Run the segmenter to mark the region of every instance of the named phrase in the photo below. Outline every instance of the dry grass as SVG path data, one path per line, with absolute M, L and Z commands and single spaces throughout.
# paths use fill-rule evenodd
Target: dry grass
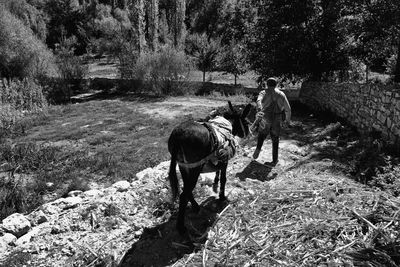
M 400 243 L 398 230 L 400 226 L 399 222 L 400 202 L 382 192 L 376 192 L 353 182 L 345 178 L 313 173 L 310 169 L 300 169 L 288 173 L 279 179 L 283 182 L 271 189 L 260 188 L 253 194 L 245 194 L 226 208 L 220 215 L 221 219 L 210 229 L 206 243 L 201 248 L 201 252 L 190 255 L 177 262 L 174 266 L 190 265 L 196 263 L 205 266 L 397 266 L 400 262 L 398 250 Z M 379 259 L 367 253 L 368 250 L 374 251 L 374 255 L 381 255 Z

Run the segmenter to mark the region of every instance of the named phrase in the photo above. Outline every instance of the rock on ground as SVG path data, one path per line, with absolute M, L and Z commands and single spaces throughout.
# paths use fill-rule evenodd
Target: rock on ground
M 18 213 L 14 213 L 3 220 L 3 227 L 5 231 L 14 235 L 17 237 L 19 237 L 25 234 L 30 230 L 31 224 L 29 220 L 23 215 Z

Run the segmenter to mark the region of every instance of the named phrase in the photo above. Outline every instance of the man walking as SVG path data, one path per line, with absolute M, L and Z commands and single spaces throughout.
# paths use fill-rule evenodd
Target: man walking
M 290 125 L 291 115 L 291 107 L 284 93 L 277 88 L 277 80 L 274 78 L 268 78 L 266 82 L 267 88 L 259 93 L 257 100 L 257 108 L 258 112 L 256 116 L 257 117 L 255 123 L 252 127 L 257 128 L 258 135 L 257 146 L 253 154 L 253 158 L 257 159 L 258 157 L 265 139 L 266 139 L 270 133 L 272 141 L 272 165 L 275 166 L 278 161 L 279 137 L 280 134 L 283 112 L 285 113 L 285 124 Z M 265 89 L 265 85 L 262 82 L 261 86 Z

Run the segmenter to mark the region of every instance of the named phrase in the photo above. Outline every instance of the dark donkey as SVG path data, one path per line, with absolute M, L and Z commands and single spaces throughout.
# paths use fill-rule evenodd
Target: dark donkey
M 216 156 L 219 150 L 215 145 L 215 134 L 208 124 L 202 124 L 198 122 L 189 121 L 181 124 L 174 128 L 168 141 L 168 148 L 171 155 L 171 160 L 169 172 L 169 178 L 171 186 L 173 198 L 175 200 L 179 191 L 179 184 L 176 172 L 176 164 L 178 163 L 184 186 L 179 201 L 179 210 L 177 222 L 177 229 L 182 234 L 186 232 L 184 221 L 185 211 L 188 201 L 190 201 L 194 212 L 198 212 L 200 208 L 193 196 L 192 192 L 195 187 L 200 173 L 209 172 L 217 172 L 214 185 L 218 183 L 218 177 L 220 172 L 220 187 L 219 198 L 222 202 L 226 199 L 225 194 L 226 173 L 229 157 L 225 155 L 222 160 L 220 156 L 217 164 L 211 162 L 211 158 Z M 227 121 L 232 130 L 231 136 L 246 137 L 249 133 L 249 123 L 246 117 L 250 111 L 251 105 L 249 104 L 244 108 L 243 112 L 239 113 L 235 110 L 229 101 L 230 112 L 226 112 L 223 116 Z

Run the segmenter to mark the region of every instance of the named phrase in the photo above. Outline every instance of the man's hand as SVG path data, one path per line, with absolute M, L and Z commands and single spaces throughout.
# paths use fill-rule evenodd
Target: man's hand
M 258 113 L 257 111 L 256 117 L 256 121 L 258 119 L 262 119 L 264 115 L 264 112 L 260 111 Z
M 282 126 L 286 128 L 292 127 L 291 126 L 291 121 L 290 120 L 286 120 L 284 121 Z

